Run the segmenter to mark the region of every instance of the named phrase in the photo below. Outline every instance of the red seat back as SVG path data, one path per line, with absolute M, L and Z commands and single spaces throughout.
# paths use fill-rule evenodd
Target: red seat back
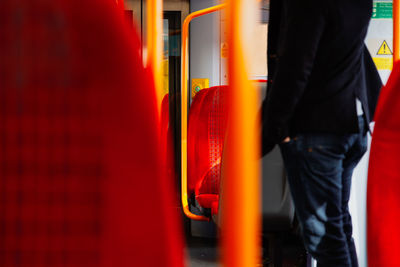
M 203 106 L 203 102 L 206 96 L 210 89 L 204 89 L 199 91 L 194 98 L 189 111 L 188 122 L 188 162 L 188 190 L 189 194 L 193 194 L 197 183 L 200 178 L 200 171 L 206 169 L 208 165 L 208 161 L 204 157 L 199 159 L 199 154 L 200 144 L 198 140 L 199 138 L 199 131 L 207 129 L 207 121 L 200 121 L 199 115 Z
M 169 94 L 166 94 L 163 98 L 162 102 L 161 103 L 161 123 L 160 127 L 161 149 L 161 155 L 166 159 L 164 164 L 165 164 L 167 169 L 172 166 L 173 161 L 172 160 L 171 164 L 166 163 L 171 159 L 170 155 L 172 147 L 170 132 L 169 119 Z
M 399 167 L 400 159 L 400 67 L 398 63 L 394 68 L 387 84 L 382 90 L 378 103 L 375 118 L 375 125 L 372 140 L 372 144 L 369 165 L 367 200 L 367 217 L 368 265 L 372 267 L 389 266 L 400 266 L 400 260 L 398 253 L 400 250 L 400 229 L 399 225 L 400 217 L 400 171 Z
M 0 5 L 0 252 L 0 266 L 14 267 L 18 266 L 47 267 L 67 266 L 71 267 L 182 266 L 183 251 L 177 219 L 171 207 L 172 187 L 161 176 L 154 90 L 149 82 L 150 78 L 140 62 L 138 37 L 126 28 L 122 13 L 111 0 L 87 0 L 83 1 L 65 0 L 1 0 Z
M 205 92 L 200 91 L 193 101 L 189 118 L 188 147 L 188 166 L 189 172 L 188 183 L 190 189 L 194 186 L 196 197 L 200 204 L 207 208 L 211 208 L 211 203 L 215 200 L 218 195 L 219 191 L 221 160 L 227 124 L 227 112 L 225 100 L 225 96 L 227 88 L 226 86 L 220 86 L 202 90 Z
M 173 135 L 173 128 L 170 124 L 169 107 L 169 94 L 166 94 L 163 99 L 161 105 L 161 124 L 160 128 L 161 146 L 161 154 L 163 161 L 163 171 L 165 174 L 164 179 L 171 181 L 175 181 L 176 175 L 175 160 L 175 155 Z M 174 199 L 175 206 L 180 206 L 180 198 L 177 193 Z

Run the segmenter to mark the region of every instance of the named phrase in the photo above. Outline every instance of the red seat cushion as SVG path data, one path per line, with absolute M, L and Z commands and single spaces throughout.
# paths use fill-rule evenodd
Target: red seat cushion
M 196 184 L 195 193 L 196 199 L 200 205 L 205 208 L 211 208 L 213 202 L 218 201 L 219 197 L 220 185 L 221 169 L 221 165 L 219 161 L 215 165 L 210 168 L 204 176 L 199 179 L 197 186 Z
M 227 114 L 225 98 L 227 86 L 211 87 L 196 99 L 197 94 L 191 107 L 195 109 L 189 118 L 190 131 L 189 136 L 188 153 L 189 183 L 195 186 L 195 196 L 200 205 L 205 208 L 211 208 L 213 202 L 218 201 L 219 193 L 221 170 L 221 160 L 227 124 Z
M 178 221 L 171 207 L 172 187 L 163 176 L 160 166 L 155 98 L 148 74 L 143 68 L 139 54 L 140 45 L 137 35 L 126 28 L 122 13 L 111 0 L 87 0 L 83 1 L 65 0 L 1 0 L 0 5 L 0 252 L 0 266 L 15 267 L 80 267 L 183 266 L 183 251 Z
M 367 200 L 367 223 L 368 257 L 368 265 L 372 267 L 389 266 L 400 266 L 400 260 L 398 253 L 400 250 L 400 229 L 399 225 L 400 217 L 400 116 L 400 65 L 397 63 L 394 68 L 387 84 L 382 90 L 380 95 L 376 112 L 375 121 L 369 165 Z

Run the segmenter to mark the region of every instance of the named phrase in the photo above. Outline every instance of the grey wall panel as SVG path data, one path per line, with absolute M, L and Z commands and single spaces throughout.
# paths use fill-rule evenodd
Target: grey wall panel
M 189 59 L 190 73 L 189 78 L 208 78 L 210 82 L 210 86 L 214 86 L 219 85 L 220 77 L 220 12 L 215 12 L 192 20 L 190 27 L 190 36 L 189 53 L 190 57 Z M 212 0 L 190 0 L 190 12 L 192 12 L 213 6 L 218 5 L 220 1 Z M 190 80 L 189 82 L 190 89 L 191 87 Z

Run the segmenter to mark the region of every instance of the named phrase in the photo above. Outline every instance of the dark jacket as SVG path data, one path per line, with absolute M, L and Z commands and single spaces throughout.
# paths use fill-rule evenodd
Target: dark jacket
M 276 144 L 281 142 L 285 137 L 307 132 L 320 132 L 344 134 L 358 132 L 356 104 L 356 97 L 361 101 L 367 123 L 373 116 L 379 92 L 382 85 L 379 75 L 364 42 L 372 12 L 372 0 L 271 0 L 268 40 L 268 66 L 269 80 L 267 96 L 263 103 L 262 111 L 263 123 L 263 154 L 267 153 Z

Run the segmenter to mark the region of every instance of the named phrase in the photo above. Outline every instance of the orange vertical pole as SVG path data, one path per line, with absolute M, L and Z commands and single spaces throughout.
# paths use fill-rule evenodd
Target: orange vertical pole
M 154 79 L 154 83 L 156 91 L 157 104 L 159 119 L 160 117 L 160 113 L 163 90 L 163 85 L 162 80 L 163 76 L 162 61 L 163 44 L 162 39 L 162 21 L 163 15 L 162 11 L 163 9 L 162 0 L 147 0 L 147 10 L 146 14 L 147 32 L 147 54 L 148 52 L 147 61 L 147 67 L 151 67 L 150 68 L 153 74 Z
M 393 3 L 393 46 L 394 44 L 393 50 L 394 48 L 393 55 L 393 63 L 397 62 L 400 58 L 400 5 L 399 0 L 394 0 Z
M 259 123 L 257 119 L 257 96 L 254 84 L 249 81 L 249 58 L 248 53 L 251 48 L 251 41 L 248 35 L 257 20 L 257 0 L 228 0 L 227 20 L 228 30 L 228 45 L 229 51 L 228 68 L 230 91 L 229 95 L 231 120 L 229 124 L 227 162 L 222 189 L 224 193 L 222 214 L 223 264 L 230 267 L 253 267 L 259 263 L 260 249 L 260 188 L 258 160 L 260 146 L 259 141 Z

